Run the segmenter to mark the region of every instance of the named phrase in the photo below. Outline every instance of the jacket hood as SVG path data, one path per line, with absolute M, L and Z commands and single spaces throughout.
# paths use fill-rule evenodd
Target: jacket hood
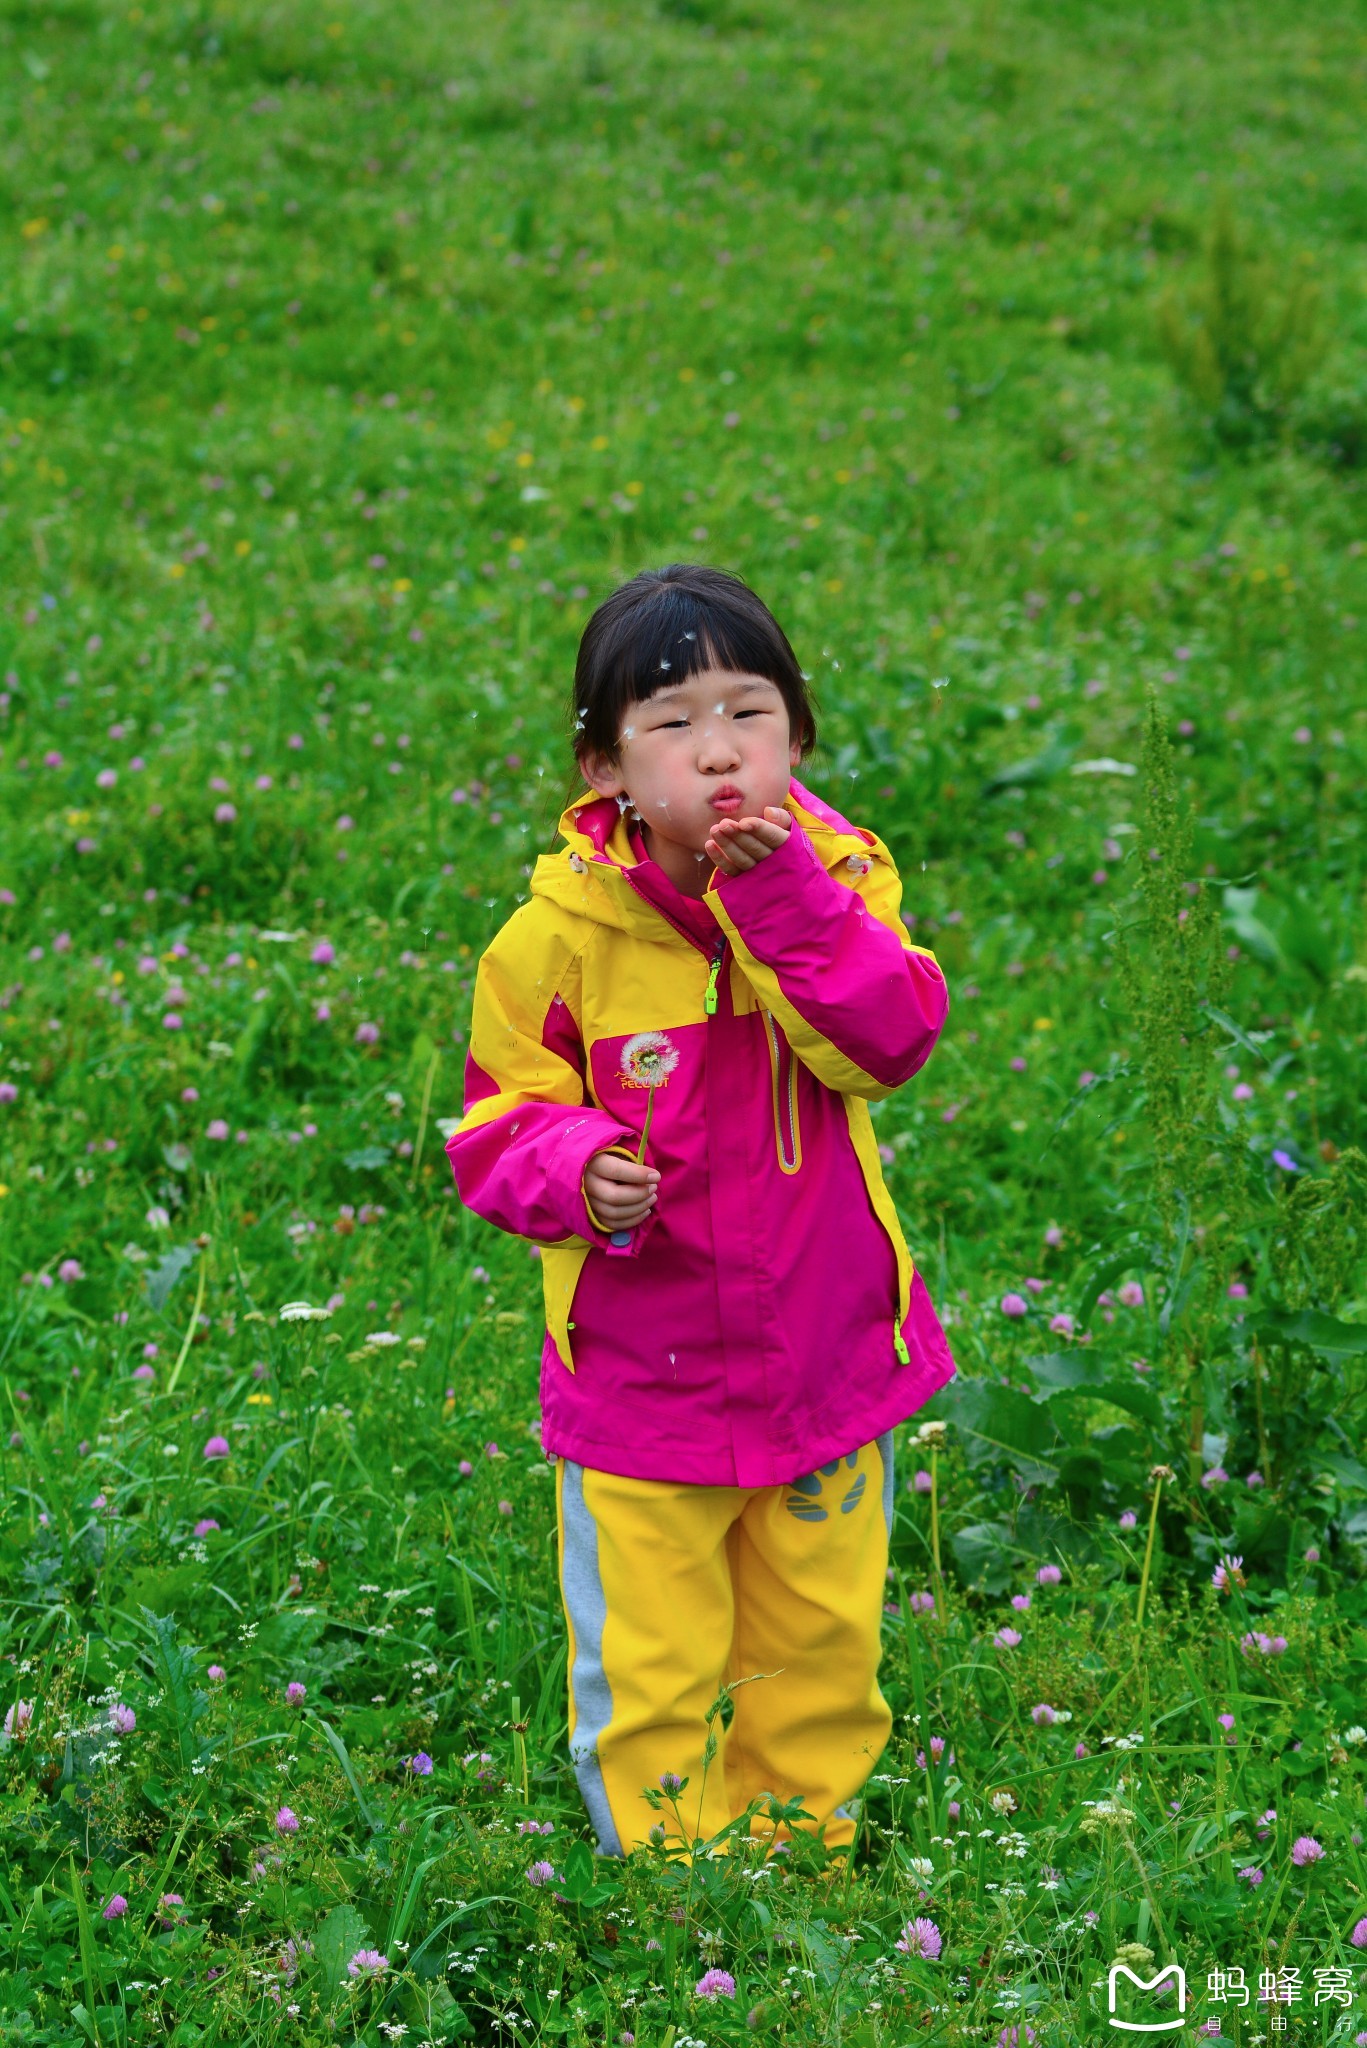
M 558 827 L 566 846 L 538 857 L 529 882 L 530 892 L 600 924 L 659 936 L 659 915 L 628 878 L 638 863 L 627 820 L 614 797 L 603 797 L 590 790 L 563 810 Z M 821 862 L 828 870 L 851 860 L 892 862 L 886 848 L 876 835 L 854 825 L 792 777 L 783 806 L 810 839 Z M 707 904 L 716 893 L 722 872 L 715 870 L 701 903 Z

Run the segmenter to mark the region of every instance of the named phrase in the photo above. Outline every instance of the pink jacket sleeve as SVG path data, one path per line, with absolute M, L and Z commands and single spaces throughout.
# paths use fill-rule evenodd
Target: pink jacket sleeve
M 867 873 L 852 871 L 847 861 L 831 873 L 822 864 L 809 836 L 794 819 L 784 844 L 740 875 L 713 874 L 706 896 L 759 1000 L 773 1012 L 798 1057 L 831 1089 L 873 1100 L 882 1099 L 906 1082 L 927 1060 L 948 1013 L 947 986 L 932 953 L 909 943 L 900 915 L 901 881 L 891 856 L 876 837 L 867 834 Z
M 583 1049 L 569 1004 L 563 999 L 553 954 L 539 939 L 538 922 L 529 903 L 511 917 L 482 956 L 477 972 L 465 1082 L 465 1115 L 445 1146 L 462 1202 L 499 1228 L 543 1244 L 584 1241 L 631 1256 L 639 1253 L 645 1224 L 633 1231 L 630 1247 L 609 1247 L 609 1236 L 590 1219 L 580 1182 L 594 1152 L 637 1140 L 637 1134 L 609 1113 L 586 1101 Z

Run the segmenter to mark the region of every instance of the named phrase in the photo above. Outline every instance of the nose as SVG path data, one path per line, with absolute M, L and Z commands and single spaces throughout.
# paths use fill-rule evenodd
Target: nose
M 700 768 L 707 772 L 719 772 L 737 765 L 740 757 L 734 727 L 725 719 L 715 718 L 705 722 L 698 744 L 698 761 Z

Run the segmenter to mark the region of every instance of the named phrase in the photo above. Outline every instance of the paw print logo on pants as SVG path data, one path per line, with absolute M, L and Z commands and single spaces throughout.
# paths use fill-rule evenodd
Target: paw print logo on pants
M 792 1488 L 785 1502 L 787 1510 L 802 1521 L 819 1522 L 828 1518 L 829 1509 L 827 1504 L 835 1495 L 824 1486 L 843 1468 L 853 1468 L 859 1461 L 857 1451 L 822 1465 L 818 1470 L 791 1483 Z M 839 1500 L 839 1511 L 847 1515 L 857 1506 L 866 1489 L 867 1474 L 860 1471 Z

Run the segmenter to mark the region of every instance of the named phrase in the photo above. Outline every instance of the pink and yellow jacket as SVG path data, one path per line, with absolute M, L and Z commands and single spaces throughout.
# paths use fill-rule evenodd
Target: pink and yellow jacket
M 495 1225 L 540 1245 L 547 1329 L 540 1368 L 544 1449 L 587 1467 L 644 1479 L 757 1487 L 786 1483 L 877 1437 L 916 1412 L 956 1370 L 939 1322 L 907 1249 L 882 1173 L 868 1107 L 905 1083 L 926 1062 L 947 1014 L 947 988 L 932 954 L 909 943 L 900 916 L 901 881 L 888 849 L 793 780 L 785 804 L 794 822 L 782 847 L 735 877 L 715 871 L 701 900 L 678 893 L 610 799 L 588 792 L 561 815 L 565 848 L 537 859 L 529 894 L 482 955 L 476 981 L 462 1120 L 446 1147 L 462 1201 Z M 625 1048 L 640 1033 L 663 1033 L 678 1060 L 656 1088 L 645 1159 L 661 1173 L 655 1210 L 619 1244 L 590 1215 L 581 1181 L 592 1154 L 608 1147 L 636 1156 L 649 1094 Z

